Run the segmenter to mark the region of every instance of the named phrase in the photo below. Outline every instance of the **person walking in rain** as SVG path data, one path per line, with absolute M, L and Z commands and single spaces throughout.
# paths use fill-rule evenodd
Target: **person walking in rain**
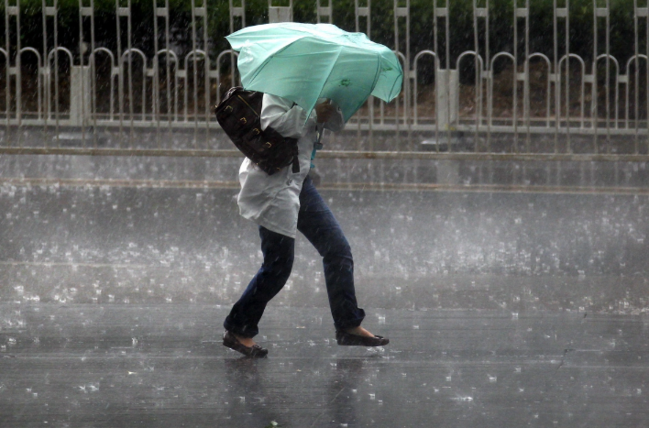
M 308 174 L 323 129 L 337 131 L 343 129 L 344 121 L 340 108 L 327 100 L 321 100 L 308 117 L 306 111 L 295 103 L 274 95 L 264 94 L 261 113 L 261 129 L 271 127 L 285 137 L 298 139 L 299 172 L 294 172 L 289 166 L 269 176 L 246 157 L 239 170 L 241 189 L 237 199 L 241 216 L 258 224 L 263 260 L 261 267 L 224 321 L 225 332 L 222 344 L 249 357 L 265 357 L 268 351 L 255 343 L 254 338 L 259 332 L 259 323 L 267 304 L 284 286 L 292 270 L 296 232 L 300 231 L 322 256 L 326 286 L 338 344 L 352 346 L 382 346 L 389 343 L 388 339 L 371 333 L 361 326 L 366 313 L 358 307 L 355 293 L 352 255 L 350 247 L 338 222 L 316 189 Z
M 355 294 L 352 253 L 341 227 L 316 189 L 308 173 L 323 129 L 339 130 L 371 95 L 389 103 L 399 95 L 403 81 L 403 71 L 398 58 L 392 50 L 369 40 L 365 34 L 347 32 L 331 24 L 307 24 L 287 22 L 266 24 L 243 28 L 225 38 L 238 54 L 237 65 L 243 89 L 264 93 L 260 115 L 261 129 L 270 127 L 286 138 L 297 138 L 299 171 L 286 167 L 269 176 L 248 159 L 244 160 L 239 172 L 241 187 L 237 202 L 242 216 L 259 224 L 263 264 L 225 320 L 224 345 L 251 357 L 264 357 L 268 352 L 252 340 L 258 332 L 258 325 L 267 304 L 284 286 L 292 270 L 296 232 L 300 231 L 315 247 L 323 259 L 324 275 L 338 345 L 379 346 L 388 344 L 390 340 L 372 334 L 361 326 L 365 313 L 358 306 Z

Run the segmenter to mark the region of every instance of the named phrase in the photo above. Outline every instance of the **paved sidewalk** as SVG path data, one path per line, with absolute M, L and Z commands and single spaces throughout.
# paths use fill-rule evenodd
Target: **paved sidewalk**
M 283 427 L 501 427 L 645 427 L 649 417 L 649 346 L 646 340 L 649 324 L 646 317 L 537 312 L 449 311 L 368 310 L 367 328 L 390 337 L 391 345 L 376 349 L 337 347 L 328 310 L 269 306 L 257 340 L 270 349 L 269 359 L 248 361 L 220 345 L 221 323 L 229 308 L 219 306 L 174 304 L 145 306 L 117 304 L 98 305 L 22 304 L 0 304 L 0 428 L 54 427 L 259 427 L 276 426 Z

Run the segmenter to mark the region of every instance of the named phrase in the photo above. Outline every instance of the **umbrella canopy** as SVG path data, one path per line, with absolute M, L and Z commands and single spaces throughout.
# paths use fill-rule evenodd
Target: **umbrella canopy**
M 320 98 L 329 98 L 340 107 L 346 122 L 360 108 L 369 96 L 373 95 L 387 102 L 395 98 L 401 90 L 403 74 L 401 66 L 394 52 L 383 45 L 371 42 L 364 33 L 350 33 L 330 24 L 275 23 L 244 28 L 226 37 L 234 50 L 239 52 L 238 67 L 244 89 L 264 92 L 283 97 L 296 103 L 310 113 Z

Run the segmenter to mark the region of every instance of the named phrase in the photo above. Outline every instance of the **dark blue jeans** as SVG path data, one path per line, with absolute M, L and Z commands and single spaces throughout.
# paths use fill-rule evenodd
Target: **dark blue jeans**
M 350 247 L 339 224 L 311 181 L 310 177 L 306 177 L 300 196 L 300 206 L 297 228 L 311 243 L 323 258 L 324 274 L 335 329 L 345 329 L 359 326 L 366 315 L 363 310 L 358 308 L 355 293 L 353 274 L 353 260 Z M 258 334 L 258 325 L 267 304 L 284 286 L 291 272 L 294 258 L 294 239 L 271 231 L 260 226 L 261 247 L 264 259 L 261 267 L 249 284 L 240 299 L 236 302 L 224 323 L 225 329 L 240 336 L 250 338 Z

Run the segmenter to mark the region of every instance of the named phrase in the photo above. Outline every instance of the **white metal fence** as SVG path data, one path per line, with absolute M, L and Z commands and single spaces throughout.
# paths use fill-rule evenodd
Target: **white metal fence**
M 472 1 L 474 48 L 452 56 L 449 51 L 455 23 L 449 0 L 431 0 L 433 45 L 414 53 L 411 48 L 418 35 L 411 32 L 411 0 L 392 0 L 392 16 L 375 16 L 372 0 L 354 0 L 355 30 L 372 34 L 372 24 L 390 19 L 394 28 L 393 47 L 402 62 L 405 75 L 403 93 L 389 105 L 372 98 L 351 120 L 346 128 L 369 134 L 366 146 L 349 146 L 355 150 L 374 150 L 373 134 L 394 132 L 398 141 L 393 148 L 402 152 L 419 151 L 421 139 L 429 139 L 434 154 L 441 150 L 497 155 L 502 152 L 524 156 L 623 155 L 633 159 L 649 158 L 649 72 L 649 7 L 635 0 L 627 24 L 634 32 L 632 56 L 618 59 L 610 53 L 610 0 L 593 0 L 592 61 L 571 52 L 571 9 L 568 0 L 555 0 L 552 9 L 552 55 L 530 51 L 530 0 L 513 0 L 511 45 L 518 48 L 496 52 L 490 51 L 490 0 Z M 78 0 L 79 40 L 78 49 L 71 49 L 59 40 L 60 0 L 42 0 L 43 43 L 39 46 L 22 46 L 22 35 L 30 22 L 21 22 L 27 0 L 4 0 L 4 47 L 0 48 L 0 86 L 5 92 L 0 99 L 1 149 L 3 153 L 40 152 L 104 150 L 108 153 L 127 152 L 205 154 L 219 151 L 212 137 L 219 132 L 211 110 L 225 88 L 237 83 L 236 73 L 228 73 L 236 54 L 228 50 L 214 52 L 212 41 L 228 34 L 213 34 L 208 17 L 210 4 L 203 0 L 187 0 L 191 18 L 187 29 L 192 49 L 180 53 L 172 35 L 176 26 L 167 0 L 153 0 L 153 33 L 144 47 L 133 43 L 133 6 L 130 0 L 115 0 L 114 49 L 96 43 L 94 23 L 97 15 L 93 0 Z M 269 0 L 266 19 L 272 22 L 293 20 L 296 4 L 313 4 L 317 22 L 335 22 L 332 0 L 287 0 L 278 6 L 278 0 Z M 245 0 L 229 0 L 229 32 L 251 23 Z M 194 133 L 187 143 L 171 141 L 183 129 Z M 426 85 L 421 81 L 422 70 L 434 68 L 434 81 Z M 145 144 L 140 135 L 142 128 L 156 135 Z M 80 141 L 78 148 L 65 146 L 69 134 Z

